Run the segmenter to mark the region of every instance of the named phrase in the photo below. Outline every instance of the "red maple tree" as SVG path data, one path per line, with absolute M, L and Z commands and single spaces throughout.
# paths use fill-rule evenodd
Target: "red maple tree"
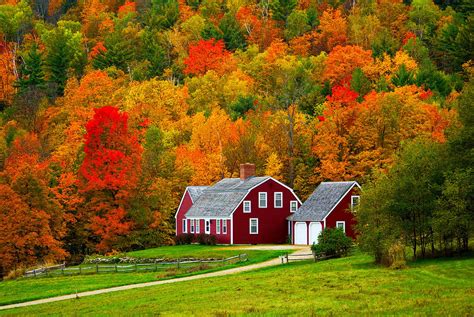
M 208 40 L 200 40 L 196 43 L 189 46 L 189 56 L 183 61 L 186 66 L 184 70 L 185 74 L 203 75 L 210 70 L 217 70 L 224 66 L 226 60 L 230 57 L 230 53 L 225 48 L 223 40 L 216 40 L 212 38 Z
M 136 137 L 131 134 L 128 129 L 128 113 L 121 113 L 117 108 L 110 106 L 95 109 L 94 117 L 86 124 L 85 145 L 84 149 L 85 157 L 79 171 L 81 192 L 89 196 L 87 207 L 90 212 L 90 228 L 100 239 L 100 243 L 96 246 L 99 251 L 107 251 L 111 249 L 117 238 L 128 233 L 132 229 L 133 222 L 128 220 L 126 211 L 131 194 L 135 188 L 140 174 L 140 165 L 142 149 Z

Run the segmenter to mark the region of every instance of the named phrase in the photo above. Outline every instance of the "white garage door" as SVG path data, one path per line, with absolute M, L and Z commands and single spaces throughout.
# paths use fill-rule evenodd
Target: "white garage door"
M 295 239 L 294 243 L 297 244 L 302 244 L 306 245 L 307 243 L 307 227 L 306 223 L 302 222 L 297 222 L 295 225 Z
M 312 242 L 317 243 L 317 239 L 319 235 L 322 230 L 322 226 L 320 222 L 311 222 L 309 228 L 309 244 L 311 245 L 314 243 Z

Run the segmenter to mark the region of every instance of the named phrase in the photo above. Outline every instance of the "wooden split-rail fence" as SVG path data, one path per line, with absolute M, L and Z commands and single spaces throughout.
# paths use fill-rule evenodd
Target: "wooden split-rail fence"
M 71 267 L 66 267 L 64 262 L 63 264 L 40 268 L 25 272 L 25 277 L 51 276 L 66 275 L 94 274 L 107 273 L 150 272 L 156 272 L 160 270 L 175 268 L 178 269 L 190 268 L 206 264 L 210 264 L 223 265 L 247 261 L 248 259 L 247 254 L 240 254 L 228 258 L 212 260 L 183 260 L 177 259 L 176 261 L 168 262 L 160 262 L 156 261 L 152 263 L 115 264 L 97 264 L 83 265 Z
M 333 256 L 325 256 L 327 255 L 321 253 L 319 254 L 312 253 L 302 254 L 290 254 L 286 253 L 285 255 L 280 256 L 280 259 L 282 264 L 287 263 L 289 263 L 293 261 L 300 261 L 305 260 L 314 259 L 315 262 L 331 258 Z

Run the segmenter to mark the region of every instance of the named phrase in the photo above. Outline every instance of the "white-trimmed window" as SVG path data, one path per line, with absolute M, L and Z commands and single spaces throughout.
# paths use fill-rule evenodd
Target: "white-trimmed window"
M 195 220 L 193 219 L 191 220 L 190 221 L 190 233 L 194 233 L 195 224 Z
M 228 220 L 224 219 L 222 224 L 222 232 L 223 234 L 227 234 L 227 221 Z
M 267 208 L 267 193 L 265 192 L 259 192 L 259 208 Z
M 298 207 L 298 201 L 294 200 L 293 200 L 291 201 L 290 202 L 290 212 L 294 213 L 295 212 L 297 211 Z
M 221 221 L 222 221 L 221 219 L 217 219 L 216 222 L 216 234 L 220 234 L 221 228 Z
M 250 218 L 249 221 L 249 233 L 252 234 L 258 234 L 258 218 Z
M 345 224 L 345 221 L 336 221 L 336 228 L 341 228 L 345 234 L 346 231 Z
M 243 212 L 246 213 L 250 213 L 251 211 L 251 201 L 247 200 L 243 202 Z
M 210 226 L 211 228 L 210 221 L 212 220 L 205 220 L 205 232 L 206 234 L 210 234 Z
M 275 192 L 274 195 L 274 208 L 282 208 L 283 206 L 283 193 L 281 192 Z
M 195 222 L 196 220 L 195 225 L 195 233 L 198 233 L 199 235 L 200 231 L 200 219 L 196 219 Z
M 183 227 L 182 229 L 183 233 L 187 233 L 187 220 L 185 219 L 183 219 Z
M 352 196 L 351 197 L 351 210 L 355 210 L 355 209 L 359 203 L 360 201 L 360 196 L 358 195 L 354 195 Z

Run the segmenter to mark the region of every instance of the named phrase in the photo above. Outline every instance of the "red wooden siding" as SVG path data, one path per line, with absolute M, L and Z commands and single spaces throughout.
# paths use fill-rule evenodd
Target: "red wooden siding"
M 336 207 L 326 218 L 326 227 L 331 228 L 336 227 L 336 221 L 345 221 L 345 225 L 346 235 L 354 239 L 356 238 L 355 228 L 356 222 L 355 215 L 351 211 L 351 195 L 359 195 L 359 188 L 355 185 L 345 196 L 339 203 Z
M 183 230 L 183 222 L 184 216 L 186 213 L 191 207 L 193 203 L 191 197 L 188 192 L 187 190 L 186 190 L 183 197 L 176 216 L 176 235 L 182 234 L 183 233 L 182 228 Z M 189 234 L 189 224 L 188 222 L 187 231 Z
M 290 200 L 298 200 L 294 194 L 290 190 L 271 179 L 270 179 L 252 190 L 244 200 L 251 200 L 251 213 L 243 213 L 243 201 L 237 208 L 233 215 L 233 244 L 254 244 L 277 243 L 286 243 L 288 236 L 288 223 L 286 219 L 290 214 Z M 258 192 L 267 192 L 267 208 L 258 208 Z M 283 208 L 274 208 L 274 192 L 282 192 L 283 198 Z M 258 218 L 258 234 L 250 234 L 249 226 L 250 218 Z M 298 201 L 298 207 L 300 206 Z

